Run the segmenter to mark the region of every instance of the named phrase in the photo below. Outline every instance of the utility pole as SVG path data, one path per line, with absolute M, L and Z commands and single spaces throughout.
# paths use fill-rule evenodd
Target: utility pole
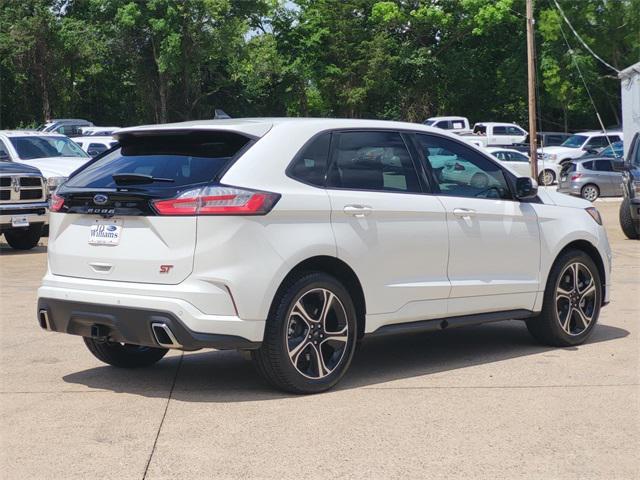
M 538 177 L 537 150 L 536 108 L 536 88 L 535 83 L 536 79 L 535 62 L 535 46 L 534 27 L 533 0 L 526 0 L 527 42 L 528 80 L 528 92 L 529 128 L 531 176 L 537 181 Z

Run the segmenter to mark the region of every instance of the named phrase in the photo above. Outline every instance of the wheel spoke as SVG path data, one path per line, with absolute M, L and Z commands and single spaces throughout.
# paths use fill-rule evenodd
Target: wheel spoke
M 294 349 L 289 350 L 289 355 L 294 365 L 298 364 L 297 363 L 298 358 L 301 352 L 308 346 L 310 342 L 308 341 L 306 337 L 304 337 L 300 343 L 293 348 Z
M 311 324 L 317 323 L 317 320 L 313 319 L 308 313 L 302 304 L 300 300 L 298 300 L 295 305 L 291 315 L 296 314 L 306 323 L 308 328 L 311 328 Z
M 326 320 L 335 296 L 333 293 L 327 290 L 323 290 L 323 297 L 324 303 L 322 309 L 321 315 L 319 320 L 324 330 L 326 327 Z
M 569 306 L 566 317 L 565 319 L 561 321 L 561 326 L 563 330 L 570 334 L 570 326 L 572 315 L 573 308 Z
M 590 319 L 584 314 L 580 308 L 574 308 L 573 310 L 576 312 L 580 320 L 583 325 L 584 329 L 586 329 L 590 323 Z
M 323 377 L 330 373 L 324 363 L 324 359 L 323 358 L 319 347 L 311 343 L 310 342 L 311 349 L 315 357 L 315 361 L 318 373 L 318 377 L 322 378 Z

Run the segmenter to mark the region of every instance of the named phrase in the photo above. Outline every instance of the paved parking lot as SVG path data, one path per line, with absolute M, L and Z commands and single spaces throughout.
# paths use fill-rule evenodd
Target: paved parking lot
M 511 322 L 365 342 L 345 379 L 336 390 L 320 395 L 303 397 L 281 394 L 265 387 L 247 360 L 233 352 L 172 353 L 154 367 L 130 372 L 102 365 L 88 352 L 80 338 L 41 331 L 35 320 L 36 289 L 46 268 L 45 246 L 26 253 L 14 253 L 3 242 L 0 246 L 0 379 L 0 478 L 110 479 L 213 478 L 457 478 L 629 479 L 640 477 L 640 392 L 639 383 L 640 242 L 625 240 L 617 224 L 618 202 L 596 202 L 606 221 L 614 252 L 612 303 L 604 310 L 590 343 L 570 350 L 536 346 L 521 322 Z

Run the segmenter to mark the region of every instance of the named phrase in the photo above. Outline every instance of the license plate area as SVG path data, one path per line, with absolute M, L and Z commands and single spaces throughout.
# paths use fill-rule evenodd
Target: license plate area
M 13 216 L 11 217 L 11 221 L 12 227 L 28 227 L 29 225 L 29 221 L 27 216 L 25 215 L 22 215 L 18 216 Z
M 119 244 L 123 233 L 123 219 L 96 219 L 90 227 L 89 232 L 88 243 L 91 245 L 105 245 L 114 246 Z

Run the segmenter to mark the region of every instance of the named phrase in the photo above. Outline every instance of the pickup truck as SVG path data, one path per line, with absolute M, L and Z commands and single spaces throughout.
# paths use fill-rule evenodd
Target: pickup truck
M 464 134 L 460 134 L 461 138 L 480 147 L 486 147 L 507 145 L 511 145 L 515 143 L 523 143 L 528 133 L 518 125 L 510 123 L 486 122 L 474 124 L 473 133 Z
M 6 241 L 13 249 L 28 250 L 36 246 L 42 234 L 43 228 L 48 219 L 48 208 L 46 182 L 38 169 L 27 165 L 6 161 L 0 161 L 0 234 L 4 234 Z

